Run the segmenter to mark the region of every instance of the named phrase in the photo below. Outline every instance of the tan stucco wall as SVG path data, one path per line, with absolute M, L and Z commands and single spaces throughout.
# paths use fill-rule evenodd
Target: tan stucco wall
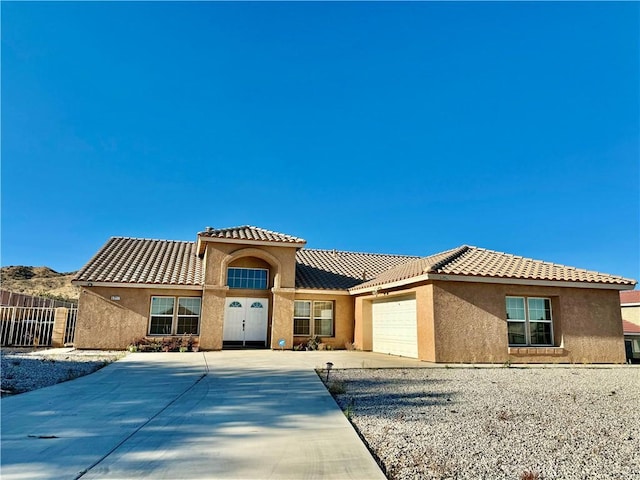
M 536 287 L 496 284 L 439 281 L 426 283 L 410 289 L 399 289 L 388 294 L 398 296 L 415 294 L 417 300 L 418 352 L 420 360 L 444 363 L 503 363 L 509 361 L 516 363 L 623 363 L 625 358 L 618 296 L 618 292 L 614 290 L 550 287 Z M 518 296 L 551 297 L 555 348 L 536 347 L 510 348 L 508 344 L 505 296 Z M 371 303 L 381 296 L 368 295 L 355 298 L 355 312 L 354 341 L 358 349 L 372 350 Z
M 204 254 L 205 274 L 205 284 L 202 291 L 193 290 L 114 287 L 84 287 L 81 294 L 75 345 L 79 348 L 126 348 L 134 338 L 146 336 L 148 330 L 150 301 L 151 295 L 168 296 L 203 296 L 200 326 L 200 348 L 208 350 L 222 349 L 225 307 L 225 298 L 234 297 L 267 298 L 269 306 L 269 320 L 267 341 L 276 349 L 278 338 L 285 338 L 288 349 L 293 347 L 293 303 L 295 280 L 295 256 L 296 248 L 265 245 L 249 245 L 215 242 L 207 242 Z M 252 268 L 268 268 L 270 277 L 268 290 L 253 290 L 229 289 L 226 285 L 226 269 L 230 266 Z M 112 295 L 121 296 L 121 301 L 110 301 Z
M 372 296 L 360 296 L 355 298 L 354 313 L 355 318 L 354 325 L 354 347 L 359 350 L 367 351 L 371 351 L 373 347 L 372 342 L 372 324 L 371 320 L 372 316 Z
M 353 298 L 347 295 L 324 294 L 320 293 L 316 294 L 296 293 L 295 300 L 309 300 L 330 301 L 334 302 L 334 333 L 333 337 L 320 337 L 322 343 L 329 345 L 335 349 L 344 349 L 346 343 L 352 343 L 354 336 L 354 303 Z M 296 336 L 292 338 L 294 344 L 304 343 L 308 340 L 309 336 Z M 293 311 L 290 322 L 293 326 Z
M 436 342 L 434 318 L 433 289 L 433 285 L 428 284 L 415 288 L 417 313 L 418 357 L 422 360 L 432 362 L 436 362 Z
M 151 296 L 200 297 L 202 292 L 195 290 L 97 287 L 83 287 L 80 292 L 79 307 L 75 337 L 75 347 L 80 349 L 84 348 L 107 349 L 125 349 L 134 339 L 146 336 L 148 331 Z M 120 301 L 112 301 L 110 296 L 120 296 Z
M 224 321 L 225 302 L 228 292 L 226 287 L 214 287 L 204 286 L 203 293 L 200 332 L 200 347 L 204 350 L 218 350 L 222 349 L 223 330 Z
M 280 349 L 278 343 L 280 339 L 285 339 L 285 349 L 291 349 L 293 346 L 293 324 L 294 302 L 295 293 L 294 289 L 285 288 L 287 289 L 273 289 L 273 307 L 271 335 L 271 340 L 270 344 L 272 349 Z
M 638 306 L 621 306 L 621 315 L 623 319 L 632 323 L 640 326 L 640 305 Z
M 266 298 L 269 304 L 267 342 L 272 348 L 278 348 L 278 339 L 285 338 L 286 348 L 293 348 L 293 302 L 295 282 L 295 248 L 274 246 L 231 244 L 216 242 L 207 242 L 205 254 L 205 279 L 203 307 L 203 328 L 201 332 L 201 346 L 205 349 L 221 349 L 224 328 L 225 298 L 232 297 Z M 229 266 L 249 268 L 269 268 L 269 289 L 263 290 L 229 289 L 226 285 L 226 270 Z M 209 292 L 214 293 L 214 298 L 209 298 Z
M 270 271 L 271 283 L 268 287 L 273 287 L 274 275 L 280 274 L 280 288 L 295 288 L 295 248 L 289 247 L 266 246 L 262 245 L 258 246 L 209 242 L 206 247 L 205 264 L 205 285 L 226 285 L 226 279 L 226 272 L 223 268 L 223 261 L 228 255 L 241 254 L 240 258 L 232 260 L 229 264 L 246 267 L 256 266 L 263 269 L 266 263 Z M 280 266 L 280 272 L 276 271 L 276 266 L 269 261 L 273 257 Z M 264 258 L 259 256 L 259 252 L 266 252 L 268 256 Z
M 624 353 L 618 294 L 615 290 L 527 286 L 456 282 L 436 282 L 433 287 L 434 311 L 436 335 L 436 362 L 504 362 L 508 360 L 519 363 L 624 363 Z M 555 343 L 561 350 L 528 347 L 527 354 L 509 354 L 505 305 L 505 297 L 509 295 L 551 297 L 553 314 Z

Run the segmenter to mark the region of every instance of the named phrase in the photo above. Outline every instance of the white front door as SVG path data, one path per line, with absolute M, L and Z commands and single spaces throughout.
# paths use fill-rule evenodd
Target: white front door
M 372 329 L 373 351 L 377 352 L 409 357 L 418 359 L 416 302 L 415 298 L 406 298 L 373 302 L 372 307 Z
M 239 297 L 226 299 L 225 317 L 223 333 L 223 340 L 227 345 L 246 346 L 266 346 L 267 337 L 268 315 L 268 299 L 262 298 L 254 298 Z

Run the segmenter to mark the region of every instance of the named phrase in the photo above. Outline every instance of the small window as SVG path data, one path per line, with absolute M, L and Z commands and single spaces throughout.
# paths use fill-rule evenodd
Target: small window
M 201 310 L 201 298 L 178 298 L 178 312 L 176 334 L 179 335 L 197 335 L 198 333 L 199 322 Z
M 255 302 L 251 304 L 250 308 L 263 308 L 263 307 L 262 303 L 258 302 Z
M 319 301 L 314 303 L 314 334 L 320 336 L 333 336 L 333 302 L 329 301 Z
M 234 301 L 229 304 L 229 307 L 234 308 L 242 308 L 242 307 L 241 303 L 237 301 Z
M 299 336 L 309 336 L 311 331 L 311 301 L 294 301 L 294 335 Z
M 268 285 L 268 269 L 237 268 L 235 267 L 230 267 L 227 271 L 227 283 L 229 288 L 240 289 L 267 289 Z
M 300 300 L 294 302 L 294 336 L 319 336 L 330 337 L 334 335 L 333 330 L 334 326 L 333 305 L 333 301 L 314 301 Z
M 151 302 L 149 330 L 149 335 L 198 335 L 199 323 L 201 312 L 201 297 L 195 297 L 152 297 Z M 175 308 L 177 299 L 178 309 Z
M 174 312 L 174 307 L 175 297 L 152 297 L 151 304 L 151 314 L 149 332 L 150 335 L 167 335 L 171 334 Z
M 549 298 L 528 297 L 506 297 L 506 310 L 508 330 L 508 340 L 510 345 L 517 345 L 546 346 L 553 345 L 553 335 L 551 301 Z

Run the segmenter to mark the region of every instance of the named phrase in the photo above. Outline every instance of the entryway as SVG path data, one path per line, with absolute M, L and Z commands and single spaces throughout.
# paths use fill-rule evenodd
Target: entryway
M 268 299 L 264 298 L 231 297 L 226 299 L 225 316 L 223 334 L 223 347 L 266 347 L 267 343 L 268 311 Z

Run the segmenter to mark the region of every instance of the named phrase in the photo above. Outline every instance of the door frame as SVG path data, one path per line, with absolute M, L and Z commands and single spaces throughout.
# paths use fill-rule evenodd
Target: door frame
M 269 313 L 269 298 L 265 297 L 226 297 L 225 304 L 223 330 L 223 348 L 267 348 L 268 344 L 270 316 Z M 247 325 L 250 310 L 256 302 L 260 302 L 264 309 L 264 315 L 258 320 L 265 323 L 262 325 L 258 325 L 258 329 L 264 331 L 264 340 L 246 339 Z M 232 318 L 230 308 L 239 308 L 238 313 L 242 312 L 242 325 L 233 325 L 237 330 L 238 338 L 225 338 L 225 334 L 233 326 L 227 322 L 240 321 Z M 230 307 L 235 302 L 241 303 L 241 307 Z

